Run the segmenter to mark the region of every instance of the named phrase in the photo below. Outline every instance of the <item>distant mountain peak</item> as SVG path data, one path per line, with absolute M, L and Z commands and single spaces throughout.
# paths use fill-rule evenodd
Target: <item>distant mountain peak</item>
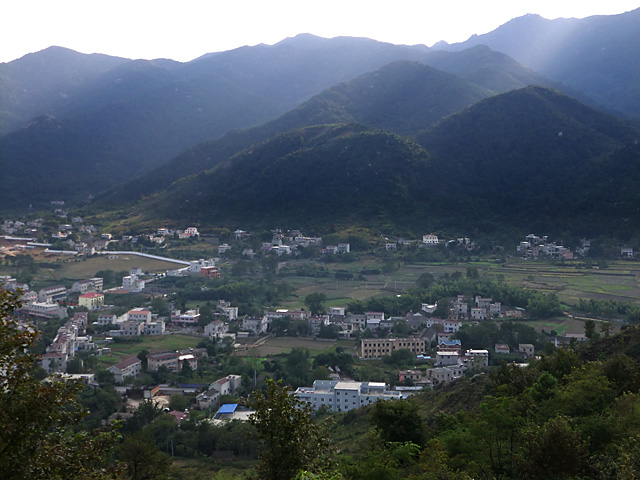
M 328 39 L 323 37 L 318 36 L 308 33 L 301 33 L 292 37 L 288 37 L 273 45 L 275 46 L 282 45 L 294 45 L 300 47 L 313 47 L 318 45 L 322 42 Z

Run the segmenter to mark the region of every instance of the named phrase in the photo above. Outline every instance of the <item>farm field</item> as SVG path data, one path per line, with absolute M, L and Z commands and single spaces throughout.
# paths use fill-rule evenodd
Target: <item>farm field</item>
M 141 336 L 142 341 L 138 343 L 120 343 L 114 342 L 108 345 L 111 349 L 111 355 L 104 355 L 99 357 L 99 363 L 105 368 L 113 365 L 132 355 L 137 355 L 140 351 L 145 350 L 152 353 L 168 350 L 177 350 L 186 349 L 191 347 L 195 348 L 198 343 L 202 340 L 202 337 L 193 335 L 174 334 L 159 336 Z
M 467 268 L 476 268 L 481 276 L 490 279 L 503 281 L 510 285 L 556 294 L 562 303 L 568 306 L 576 304 L 579 299 L 616 300 L 633 303 L 640 303 L 640 262 L 630 261 L 614 261 L 605 269 L 585 269 L 581 261 L 567 262 L 563 264 L 556 264 L 540 261 L 528 261 L 510 258 L 506 263 L 484 261 L 463 263 L 405 264 L 395 271 L 378 275 L 364 275 L 365 280 L 336 280 L 333 276 L 325 278 L 289 276 L 282 279 L 296 288 L 296 298 L 282 306 L 288 308 L 300 308 L 304 306 L 304 299 L 309 293 L 318 292 L 327 295 L 327 306 L 345 305 L 353 300 L 365 300 L 371 298 L 402 293 L 415 287 L 415 283 L 422 274 L 428 272 L 436 278 L 456 272 L 466 273 Z M 361 263 L 355 267 L 351 264 L 329 264 L 328 270 L 346 269 L 355 273 L 364 268 L 379 268 L 380 264 L 373 260 L 368 264 Z
M 179 267 L 179 264 L 132 255 L 118 255 L 118 258 L 110 259 L 106 256 L 80 257 L 58 256 L 44 259 L 36 257 L 37 261 L 43 261 L 47 264 L 39 268 L 34 283 L 34 288 L 39 288 L 56 283 L 71 282 L 93 277 L 99 270 L 128 271 L 133 267 L 140 267 L 144 272 L 159 273 Z M 0 274 L 10 275 L 14 271 L 6 267 L 0 269 Z
M 341 346 L 350 351 L 354 348 L 355 342 L 342 340 L 317 340 L 309 338 L 285 337 L 271 337 L 265 341 L 262 345 L 245 349 L 238 349 L 233 355 L 244 357 L 265 357 L 282 353 L 288 353 L 296 347 L 308 349 L 311 356 L 328 351 L 334 351 L 336 347 Z

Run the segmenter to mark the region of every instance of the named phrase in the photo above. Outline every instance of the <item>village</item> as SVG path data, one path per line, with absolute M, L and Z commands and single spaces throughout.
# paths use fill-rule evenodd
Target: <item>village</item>
M 349 242 L 324 245 L 322 237 L 304 235 L 301 230 L 271 230 L 271 241 L 261 241 L 256 249 L 247 246 L 258 244 L 246 230 L 236 229 L 225 242 L 214 244 L 217 257 L 192 260 L 178 259 L 158 254 L 172 242 L 197 242 L 207 235 L 192 226 L 183 230 L 161 227 L 151 234 L 125 235 L 117 239 L 74 216 L 69 224 L 49 224 L 55 231 L 44 239 L 44 220 L 6 221 L 1 225 L 5 235 L 2 248 L 6 258 L 36 250 L 48 255 L 75 257 L 103 256 L 113 261 L 124 255 L 169 261 L 176 266 L 159 274 L 132 267 L 116 286 L 105 288 L 103 278 L 94 277 L 76 281 L 69 285 L 54 285 L 31 291 L 28 284 L 8 276 L 0 277 L 2 287 L 20 294 L 23 305 L 19 312 L 23 321 L 64 321 L 42 355 L 40 367 L 49 375 L 59 374 L 74 377 L 76 368 L 69 369 L 78 355 L 98 357 L 109 356 L 115 342 L 167 335 L 190 335 L 194 337 L 194 346 L 185 349 L 153 351 L 127 356 L 108 368 L 123 395 L 141 373 L 197 371 L 199 363 L 206 362 L 207 349 L 195 345 L 200 339 L 226 345 L 233 351 L 243 351 L 277 335 L 286 335 L 286 325 L 296 323 L 308 338 L 353 341 L 350 355 L 362 361 L 378 361 L 404 351 L 411 368 L 397 370 L 395 384 L 367 379 L 355 381 L 336 369 L 331 369 L 330 378 L 314 380 L 313 385 L 296 387 L 290 393 L 312 405 L 314 409 L 327 408 L 332 411 L 345 411 L 381 400 L 400 399 L 426 388 L 435 388 L 465 376 L 479 374 L 504 359 L 525 363 L 535 357 L 535 346 L 530 343 L 486 345 L 482 348 L 468 348 L 456 337 L 461 328 L 495 320 L 506 322 L 527 318 L 526 310 L 477 295 L 471 297 L 459 294 L 447 300 L 445 305 L 423 303 L 419 311 L 410 311 L 394 316 L 382 311 L 349 312 L 345 306 L 331 306 L 323 312 L 299 309 L 265 307 L 261 315 L 241 315 L 238 307 L 222 299 L 218 300 L 206 323 L 199 307 L 180 309 L 171 303 L 167 314 L 159 314 L 148 304 L 138 305 L 116 315 L 113 306 L 105 304 L 105 295 L 147 295 L 149 300 L 158 295 L 153 283 L 164 277 L 197 277 L 216 280 L 228 273 L 218 265 L 231 254 L 234 260 L 259 256 L 294 257 L 312 252 L 319 257 L 348 255 L 353 251 Z M 241 407 L 221 403 L 223 397 L 238 394 L 241 376 L 231 373 L 211 384 L 182 386 L 167 384 L 143 385 L 144 398 L 151 399 L 168 395 L 188 395 L 193 407 L 226 414 L 215 418 L 247 418 Z M 531 233 L 517 246 L 515 254 L 527 259 L 569 259 L 588 253 L 589 241 L 585 240 L 576 252 Z M 409 248 L 454 247 L 471 253 L 476 247 L 475 242 L 466 237 L 444 240 L 431 233 L 414 240 L 384 238 L 378 248 L 390 253 Z M 548 338 L 556 346 L 587 339 L 583 334 L 565 334 Z M 84 381 L 97 385 L 92 371 L 80 374 Z M 620 252 L 624 258 L 632 258 L 627 249 Z M 67 213 L 57 208 L 56 214 L 62 218 Z M 173 413 L 178 422 L 185 412 Z

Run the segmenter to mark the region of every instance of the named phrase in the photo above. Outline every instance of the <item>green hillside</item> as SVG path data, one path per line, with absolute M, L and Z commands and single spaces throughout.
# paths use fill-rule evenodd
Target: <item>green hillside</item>
M 99 201 L 109 203 L 131 201 L 166 187 L 179 178 L 209 169 L 244 149 L 282 133 L 309 126 L 340 123 L 356 123 L 401 134 L 414 133 L 427 127 L 444 117 L 460 110 L 493 93 L 451 75 L 416 62 L 396 61 L 372 73 L 365 74 L 349 82 L 339 84 L 315 96 L 300 106 L 274 120 L 250 129 L 231 131 L 220 139 L 206 142 L 184 152 L 172 160 L 130 183 L 116 187 Z
M 432 228 L 475 229 L 485 232 L 515 228 L 585 235 L 633 231 L 639 223 L 630 213 L 640 208 L 638 192 L 639 131 L 614 117 L 601 113 L 561 93 L 541 87 L 529 87 L 488 98 L 448 117 L 416 137 L 424 150 L 405 138 L 364 127 L 337 125 L 310 127 L 280 135 L 253 146 L 207 171 L 181 180 L 135 207 L 133 211 L 143 217 L 196 221 L 203 223 L 253 226 L 300 225 L 324 228 L 344 223 L 419 231 Z
M 628 216 L 629 202 L 613 209 L 623 189 L 637 190 L 638 176 L 622 174 L 619 157 L 625 150 L 628 161 L 624 168 L 628 170 L 639 161 L 631 146 L 640 138 L 638 130 L 611 116 L 590 108 L 559 92 L 539 87 L 529 87 L 485 100 L 456 115 L 451 116 L 417 137 L 417 141 L 432 154 L 434 167 L 438 173 L 437 182 L 446 184 L 449 192 L 458 199 L 458 215 L 468 218 L 482 215 L 488 223 L 511 225 L 527 228 L 582 230 L 582 234 L 594 233 L 602 226 L 598 222 L 606 221 L 607 228 L 619 228 Z M 616 184 L 618 189 L 602 188 Z M 609 202 L 602 201 L 605 191 Z M 608 207 L 608 214 L 603 214 L 603 207 Z
M 356 126 L 342 125 L 328 125 L 301 129 L 277 136 L 234 157 L 213 170 L 180 180 L 165 191 L 140 203 L 133 212 L 146 215 L 208 223 L 249 223 L 266 227 L 291 223 L 317 228 L 343 222 L 368 222 L 393 225 L 400 223 L 424 223 L 428 217 L 424 186 L 428 180 L 428 155 L 420 147 L 397 135 Z

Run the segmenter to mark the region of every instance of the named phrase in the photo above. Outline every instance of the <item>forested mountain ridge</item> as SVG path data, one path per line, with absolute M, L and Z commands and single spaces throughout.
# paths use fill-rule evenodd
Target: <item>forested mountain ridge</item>
M 115 205 L 157 192 L 182 176 L 199 173 L 254 145 L 286 131 L 324 123 L 357 123 L 409 135 L 489 94 L 505 92 L 532 84 L 555 85 L 582 100 L 579 93 L 550 81 L 509 57 L 479 44 L 463 51 L 445 52 L 418 46 L 398 46 L 361 38 L 338 37 L 330 40 L 303 34 L 271 46 L 261 45 L 208 55 L 184 64 L 168 60 L 134 61 L 103 56 L 83 55 L 56 47 L 0 66 L 1 98 L 9 100 L 7 115 L 15 120 L 27 111 L 41 115 L 0 138 L 0 167 L 4 172 L 0 205 L 3 210 L 47 205 L 49 201 L 62 199 L 71 202 L 99 194 L 117 184 L 124 184 L 106 197 Z M 621 42 L 620 55 L 607 55 L 609 65 L 588 60 L 585 50 L 572 61 L 579 63 L 585 78 L 604 72 L 608 95 L 630 92 L 625 85 L 637 78 L 627 53 L 637 39 L 636 31 L 628 28 L 638 11 L 614 17 L 598 17 L 602 30 L 589 45 L 609 45 L 605 31 L 619 27 L 612 35 Z M 425 66 L 401 69 L 392 63 L 401 59 L 417 62 L 442 70 L 428 74 Z M 577 38 L 582 38 L 594 19 L 572 21 Z M 633 205 L 633 183 L 624 178 L 625 205 Z M 609 155 L 607 138 L 595 136 L 601 156 Z M 47 84 L 48 57 L 59 63 L 51 82 Z M 17 96 L 17 87 L 28 84 L 27 76 L 43 79 Z M 452 176 L 445 177 L 440 187 L 442 191 L 459 192 L 455 184 L 446 185 Z M 612 84 L 610 72 L 622 72 L 620 88 Z M 614 178 L 599 164 L 599 173 L 608 181 Z M 379 87 L 373 97 L 365 82 Z M 514 20 L 516 26 L 531 21 L 526 17 Z M 596 157 L 590 149 L 581 149 L 588 158 Z M 592 168 L 581 182 L 594 177 Z M 486 209 L 481 202 L 470 209 Z M 456 202 L 469 197 L 455 194 Z M 162 166 L 147 177 L 140 175 Z M 433 83 L 431 92 L 427 87 L 427 77 Z M 371 76 L 353 80 L 368 71 Z M 602 184 L 577 191 L 602 188 Z M 438 149 L 437 141 L 426 148 Z M 633 163 L 624 165 L 629 174 Z M 255 124 L 261 127 L 241 131 Z M 20 181 L 29 174 L 30 182 Z M 457 78 L 443 76 L 445 71 Z
M 426 215 L 422 186 L 428 179 L 428 154 L 417 145 L 397 135 L 353 125 L 324 125 L 295 130 L 276 136 L 233 157 L 213 169 L 178 181 L 165 191 L 141 201 L 129 214 L 144 218 L 178 219 L 202 223 L 249 224 L 265 227 L 291 221 L 304 226 L 320 228 L 339 223 L 370 221 L 392 225 Z
M 417 232 L 435 228 L 456 228 L 461 224 L 487 232 L 509 227 L 536 228 L 580 235 L 594 234 L 604 223 L 611 232 L 636 228 L 637 222 L 628 215 L 640 207 L 637 196 L 640 162 L 640 131 L 616 118 L 595 110 L 556 91 L 540 87 L 529 87 L 484 99 L 447 118 L 415 137 L 424 150 L 405 141 L 390 140 L 389 134 L 373 131 L 368 127 L 324 126 L 294 130 L 253 146 L 204 173 L 183 179 L 133 209 L 143 217 L 210 222 L 251 222 L 287 225 L 310 222 L 319 227 L 339 223 L 378 225 Z M 430 161 L 414 161 L 412 152 L 419 152 Z M 371 172 L 385 172 L 383 181 Z M 345 169 L 345 161 L 353 170 Z
M 623 228 L 623 224 L 629 224 L 629 212 L 640 207 L 629 199 L 622 201 L 622 191 L 636 189 L 640 178 L 634 175 L 622 175 L 618 159 L 625 155 L 626 172 L 640 161 L 636 154 L 640 131 L 617 118 L 600 112 L 556 91 L 539 87 L 528 87 L 483 100 L 469 108 L 444 120 L 433 128 L 417 136 L 416 140 L 431 154 L 440 174 L 438 181 L 450 184 L 457 199 L 462 205 L 459 214 L 468 209 L 471 215 L 481 214 L 489 221 L 532 228 L 559 229 L 564 222 L 573 229 L 595 229 L 604 220 L 610 228 Z M 611 201 L 602 201 L 603 185 L 608 185 L 606 197 Z
M 219 139 L 206 142 L 184 152 L 172 160 L 141 177 L 113 189 L 101 200 L 109 203 L 133 200 L 158 191 L 181 177 L 209 169 L 244 149 L 282 133 L 297 129 L 316 125 L 342 123 L 355 123 L 400 134 L 416 133 L 444 117 L 495 93 L 423 64 L 410 61 L 396 61 L 374 72 L 362 75 L 351 81 L 339 84 L 324 91 L 278 118 L 262 125 L 249 129 L 233 131 Z
M 232 130 L 258 125 L 290 110 L 323 90 L 376 70 L 391 62 L 404 59 L 429 63 L 431 55 L 426 47 L 399 46 L 363 39 L 342 37 L 331 39 L 302 35 L 271 46 L 261 45 L 206 56 L 183 64 L 168 60 L 130 60 L 87 56 L 63 49 L 49 49 L 0 66 L 1 97 L 10 100 L 2 112 L 14 119 L 12 125 L 31 125 L 29 115 L 54 117 L 61 125 L 56 131 L 40 130 L 37 137 L 15 130 L 0 138 L 3 151 L 0 162 L 15 189 L 1 200 L 2 208 L 25 207 L 29 204 L 40 205 L 54 198 L 79 199 L 136 176 L 166 162 L 183 150 L 208 139 L 215 139 Z M 440 53 L 434 57 L 434 62 L 459 73 L 462 78 L 475 77 L 484 88 L 495 91 L 547 81 L 501 54 L 474 48 L 474 52 Z M 9 166 L 19 162 L 33 172 L 48 168 L 38 189 L 19 181 Z M 15 90 L 31 81 L 24 77 L 42 79 L 36 90 Z M 99 171 L 100 183 L 83 181 L 79 173 L 85 170 L 89 178 Z M 48 70 L 60 72 L 61 80 L 47 83 Z M 53 155 L 49 153 L 42 145 L 53 145 Z M 71 61 L 59 61 L 60 54 Z M 100 58 L 99 68 L 92 65 Z

